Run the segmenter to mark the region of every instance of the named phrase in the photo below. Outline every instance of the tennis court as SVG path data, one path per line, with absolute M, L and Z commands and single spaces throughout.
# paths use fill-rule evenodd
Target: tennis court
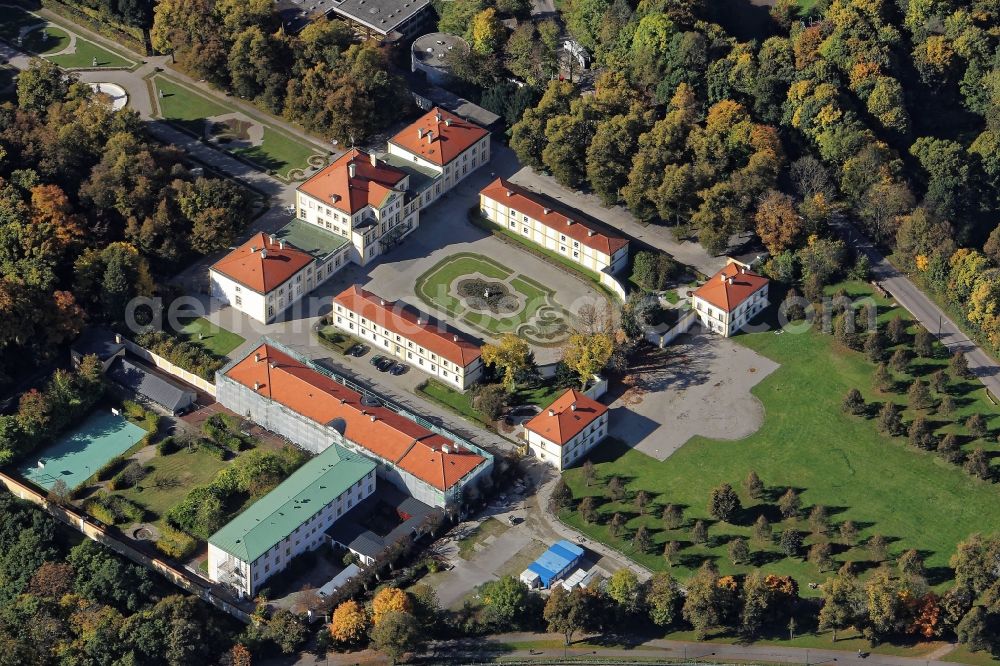
M 35 457 L 27 460 L 18 471 L 23 477 L 48 490 L 61 478 L 71 491 L 80 485 L 110 460 L 126 451 L 146 435 L 146 430 L 107 410 L 94 411 L 77 429 L 65 434 L 57 441 L 43 450 Z

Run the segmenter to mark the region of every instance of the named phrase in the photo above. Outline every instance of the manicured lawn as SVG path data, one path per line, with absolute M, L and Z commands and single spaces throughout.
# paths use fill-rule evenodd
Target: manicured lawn
M 92 42 L 78 37 L 76 41 L 76 51 L 71 54 L 52 56 L 46 58 L 59 66 L 65 68 L 92 68 L 96 57 L 97 67 L 106 68 L 131 68 L 135 63 Z
M 179 336 L 189 341 L 196 343 L 218 356 L 223 357 L 245 342 L 244 338 L 214 324 L 203 318 L 198 318 L 184 320 L 182 328 L 177 332 Z
M 557 386 L 554 382 L 550 381 L 538 387 L 532 388 L 524 388 L 516 390 L 511 401 L 511 405 L 524 405 L 528 404 L 535 405 L 543 409 L 549 406 L 560 395 L 567 389 L 561 386 Z
M 467 253 L 459 253 L 441 261 L 418 278 L 415 285 L 415 292 L 419 298 L 429 305 L 465 322 L 494 337 L 511 332 L 521 333 L 523 324 L 534 321 L 528 340 L 534 344 L 544 345 L 556 342 L 545 337 L 557 337 L 565 332 L 570 316 L 555 300 L 553 291 L 524 275 L 519 274 L 483 255 Z M 524 298 L 524 306 L 519 312 L 494 316 L 489 312 L 467 308 L 461 300 L 449 293 L 453 284 L 458 280 L 466 276 L 478 275 L 506 283 L 510 290 L 517 292 Z
M 69 46 L 70 40 L 70 36 L 68 32 L 56 26 L 50 25 L 30 32 L 23 38 L 23 48 L 43 56 L 52 53 L 59 51 Z
M 676 540 L 682 547 L 673 572 L 683 579 L 706 558 L 713 559 L 723 573 L 746 573 L 750 566 L 734 566 L 726 555 L 726 544 L 734 535 L 750 536 L 753 521 L 763 513 L 774 523 L 776 534 L 784 528 L 776 509 L 777 498 L 790 486 L 799 491 L 805 516 L 813 504 L 825 505 L 833 528 L 850 519 L 860 528 L 861 540 L 879 532 L 889 540 L 891 555 L 913 548 L 925 555 L 929 582 L 941 590 L 953 575 L 947 565 L 956 544 L 972 533 L 1000 531 L 1000 512 L 983 510 L 1000 502 L 1000 486 L 973 478 L 936 455 L 909 447 L 903 437 L 890 439 L 877 433 L 874 421 L 845 414 L 840 407 L 847 390 L 858 387 L 868 401 L 905 403 L 905 392 L 881 395 L 871 390 L 873 366 L 861 353 L 844 349 L 833 337 L 812 330 L 802 333 L 740 335 L 735 340 L 780 363 L 781 367 L 753 389 L 767 411 L 760 431 L 742 441 L 715 441 L 695 437 L 663 463 L 612 441 L 601 446 L 592 457 L 599 481 L 587 487 L 580 467 L 563 474 L 577 499 L 590 494 L 598 500 L 599 525 L 586 524 L 575 511 L 563 511 L 564 520 L 596 539 L 610 543 L 654 570 L 667 568 L 661 555 L 664 541 Z M 820 582 L 830 575 L 799 558 L 785 558 L 775 546 L 755 546 L 756 564 L 765 571 L 795 576 L 804 595 L 816 594 L 805 583 Z M 984 415 L 994 436 L 1000 423 L 1000 410 L 984 400 L 984 390 L 977 383 L 958 381 L 951 386 L 959 411 L 946 420 L 961 420 L 974 411 Z M 706 509 L 711 489 L 727 481 L 741 492 L 744 508 L 732 525 L 712 522 Z M 686 520 L 703 519 L 709 526 L 709 543 L 692 545 L 689 525 L 673 532 L 664 530 L 659 515 L 667 502 L 683 506 Z M 635 553 L 630 541 L 610 536 L 607 525 L 615 511 L 624 513 L 630 533 L 645 523 L 655 544 L 650 553 Z M 653 495 L 654 509 L 641 517 L 631 502 L 617 503 L 604 498 L 609 478 L 618 475 L 632 494 L 641 489 Z M 767 502 L 751 501 L 740 488 L 749 470 L 756 470 L 768 489 Z M 835 566 L 846 560 L 859 561 L 863 570 L 870 566 L 864 547 L 843 547 L 833 538 Z M 944 358 L 914 362 L 913 372 L 923 375 L 946 363 Z M 932 414 L 938 433 L 964 428 Z M 902 310 L 889 310 L 887 301 L 878 298 L 882 323 Z M 997 450 L 992 435 L 986 442 L 964 444 L 966 449 L 978 444 Z M 868 292 L 865 285 L 849 285 L 854 296 Z M 808 534 L 808 522 L 804 518 L 793 525 Z M 914 415 L 906 409 L 905 423 Z M 898 375 L 901 386 L 908 376 Z M 805 537 L 806 548 L 814 537 Z
M 204 135 L 206 118 L 232 113 L 235 109 L 227 107 L 167 77 L 158 76 L 153 79 L 155 89 L 163 92 L 163 97 L 158 99 L 161 115 L 167 120 L 199 136 Z M 322 154 L 320 150 L 262 122 L 264 128 L 263 141 L 259 146 L 245 148 L 218 146 L 223 150 L 239 156 L 283 177 L 287 177 L 292 169 L 307 169 L 309 156 Z
M 471 391 L 464 393 L 457 391 L 434 379 L 429 379 L 425 384 L 417 389 L 419 393 L 448 408 L 471 421 L 485 425 L 489 425 L 482 415 L 472 406 L 472 395 Z
M 167 120 L 182 127 L 188 131 L 199 136 L 203 135 L 205 128 L 205 119 L 209 117 L 227 114 L 230 110 L 218 103 L 166 77 L 157 76 L 153 80 L 161 115 Z M 163 95 L 159 97 L 161 90 Z
M 117 493 L 139 504 L 160 518 L 172 507 L 181 501 L 193 487 L 209 484 L 217 473 L 228 465 L 204 449 L 199 447 L 192 451 L 185 449 L 180 450 L 167 456 L 155 456 L 147 464 L 152 470 L 137 486 Z
M 287 178 L 291 169 L 306 169 L 308 165 L 308 160 L 311 156 L 320 154 L 319 150 L 308 144 L 303 143 L 285 134 L 265 126 L 262 145 L 249 148 L 232 150 L 232 152 L 281 176 Z
M 969 665 L 974 666 L 995 666 L 1000 663 L 1000 658 L 995 657 L 986 651 L 971 652 L 963 646 L 959 645 L 956 649 L 941 659 L 943 661 Z

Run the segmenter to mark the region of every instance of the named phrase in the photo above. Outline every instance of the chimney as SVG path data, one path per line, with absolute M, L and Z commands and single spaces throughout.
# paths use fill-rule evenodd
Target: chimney
M 346 404 L 346 399 L 342 398 L 340 400 L 340 404 Z
M 442 115 L 439 110 L 435 115 L 435 118 L 437 122 L 441 122 L 442 118 Z
M 370 418 L 371 422 L 375 422 L 377 417 L 375 415 L 371 415 Z
M 255 353 L 254 358 L 255 362 L 259 363 L 261 361 L 261 357 L 259 353 Z
M 252 245 L 254 246 L 251 246 L 251 253 L 256 253 L 257 249 L 258 249 L 256 245 Z
M 724 273 L 722 274 L 720 274 L 720 279 L 723 283 L 724 282 L 726 281 L 726 277 Z
M 117 344 L 122 344 L 123 340 L 121 335 L 116 333 L 114 337 L 116 345 Z
M 566 223 L 567 226 L 569 226 L 573 224 L 573 220 L 569 218 L 567 218 Z
M 386 301 L 384 299 L 380 299 L 380 301 L 379 301 L 381 306 L 385 306 L 386 305 Z
M 511 190 L 507 190 L 506 192 L 506 196 L 510 197 L 513 196 L 513 191 Z
M 433 134 L 434 134 L 433 130 L 428 130 L 427 134 L 428 144 L 430 144 L 433 140 Z
M 459 336 L 455 335 L 453 335 L 453 342 L 459 342 Z
M 279 250 L 283 250 L 284 248 L 284 242 L 283 240 L 279 240 L 278 244 L 279 248 Z
M 452 121 L 449 117 L 449 119 L 446 119 L 445 122 L 446 126 L 450 127 L 452 123 Z
M 417 324 L 421 326 L 425 323 L 422 317 L 418 317 L 417 322 Z
M 256 382 L 255 381 L 253 390 L 256 392 L 257 391 L 260 389 L 260 384 Z
M 266 259 L 267 257 L 267 251 L 262 249 L 260 254 L 261 254 L 262 259 Z
M 372 167 L 376 167 L 377 165 L 377 159 L 375 155 L 376 154 L 371 154 L 370 157 L 370 162 Z
M 546 207 L 543 209 L 543 213 L 547 215 L 551 213 L 553 209 Z
M 730 285 L 734 284 L 733 283 L 733 279 L 734 278 L 730 277 L 727 279 L 727 283 Z
M 555 416 L 555 412 L 553 409 L 549 409 L 548 411 L 548 415 L 551 417 L 553 417 Z
M 597 233 L 593 230 L 588 230 L 588 237 L 591 237 L 595 235 Z
M 572 403 L 570 407 L 571 411 L 576 411 L 576 402 Z
M 446 445 L 442 445 L 441 450 L 443 453 L 448 454 L 451 452 L 449 447 Z
M 353 161 L 349 162 L 348 167 L 349 177 L 353 179 L 354 178 L 356 173 L 356 169 L 355 165 Z
M 332 203 L 336 204 L 340 199 L 341 198 L 339 194 L 332 194 L 331 197 Z
M 424 132 L 423 128 L 418 127 L 417 129 L 418 135 L 418 140 L 423 138 Z

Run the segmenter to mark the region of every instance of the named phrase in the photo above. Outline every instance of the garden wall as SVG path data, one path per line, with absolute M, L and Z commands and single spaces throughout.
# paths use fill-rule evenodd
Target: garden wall
M 662 348 L 669 344 L 680 335 L 689 331 L 691 327 L 697 320 L 697 313 L 693 310 L 688 310 L 673 327 L 665 330 L 646 329 L 645 336 L 647 341 Z
M 121 541 L 103 527 L 94 523 L 92 519 L 70 507 L 65 507 L 49 502 L 46 496 L 4 473 L 0 473 L 0 481 L 12 494 L 21 499 L 32 502 L 63 523 L 77 530 L 92 540 L 106 546 L 135 563 L 161 574 L 172 583 L 186 592 L 196 596 L 245 623 L 249 623 L 251 619 L 248 613 L 217 595 L 213 587 L 194 575 L 161 559 L 148 555 Z
M 203 378 L 177 366 L 161 356 L 157 355 L 129 340 L 124 338 L 124 343 L 128 351 L 167 373 L 215 397 L 216 393 L 216 386 Z

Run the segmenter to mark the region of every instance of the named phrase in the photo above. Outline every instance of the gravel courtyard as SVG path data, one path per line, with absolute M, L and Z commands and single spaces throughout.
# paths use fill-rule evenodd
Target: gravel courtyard
M 714 439 L 737 440 L 748 436 L 760 428 L 764 415 L 763 405 L 749 391 L 778 367 L 776 363 L 730 340 L 700 332 L 696 328 L 665 349 L 653 352 L 632 371 L 631 387 L 611 404 L 610 434 L 658 460 L 666 459 L 692 437 L 699 435 Z

